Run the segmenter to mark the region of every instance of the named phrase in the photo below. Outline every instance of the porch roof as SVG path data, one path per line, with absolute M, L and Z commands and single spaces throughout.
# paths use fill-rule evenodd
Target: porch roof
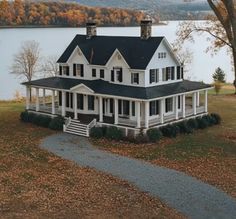
M 89 88 L 94 91 L 95 94 L 99 94 L 108 95 L 138 99 L 151 99 L 168 96 L 174 95 L 180 93 L 182 93 L 209 88 L 212 86 L 201 82 L 197 82 L 185 80 L 179 82 L 162 85 L 160 85 L 149 87 L 142 87 L 123 85 L 116 84 L 105 81 L 100 79 L 96 80 L 87 80 L 67 78 L 57 77 L 51 77 L 47 78 L 36 80 L 29 82 L 21 83 L 24 85 L 39 87 L 51 89 L 66 90 L 70 91 L 74 87 L 83 84 Z

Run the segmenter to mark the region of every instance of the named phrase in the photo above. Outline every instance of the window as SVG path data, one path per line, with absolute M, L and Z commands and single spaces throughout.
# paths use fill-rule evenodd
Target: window
M 149 107 L 150 105 L 150 116 L 154 115 L 158 115 L 159 113 L 159 101 L 158 100 L 156 101 L 151 101 Z
M 71 108 L 73 108 L 73 93 L 66 92 L 66 107 Z
M 135 103 L 136 102 L 132 101 L 132 116 L 135 116 Z
M 77 105 L 80 110 L 83 110 L 84 106 L 84 101 L 83 94 L 77 94 Z
M 96 77 L 96 69 L 92 69 L 92 77 Z
M 118 113 L 121 115 L 127 115 L 127 116 L 129 115 L 129 111 L 130 107 L 129 101 L 125 100 L 119 100 L 118 103 Z
M 150 84 L 153 83 L 159 82 L 159 69 L 150 69 Z
M 113 113 L 114 111 L 114 103 L 113 99 L 110 99 L 110 113 Z
M 59 69 L 59 75 L 65 75 L 69 76 L 69 66 L 60 66 Z
M 104 69 L 100 69 L 100 78 L 104 78 Z
M 123 80 L 123 72 L 122 68 L 114 68 L 114 72 L 116 81 L 122 82 Z
M 88 95 L 88 110 L 94 110 L 94 96 Z
M 175 78 L 175 67 L 173 66 L 171 67 L 167 67 L 162 69 L 162 79 L 163 81 L 174 80 Z
M 158 58 L 161 59 L 166 58 L 167 54 L 166 52 L 161 52 L 159 53 L 158 54 Z
M 139 73 L 131 73 L 131 83 L 134 84 L 139 84 Z
M 166 113 L 174 111 L 173 110 L 173 98 L 168 98 L 166 99 L 165 100 L 165 111 Z
M 84 75 L 84 65 L 82 64 L 73 64 L 73 76 L 78 76 L 83 77 Z
M 62 106 L 62 92 L 60 91 L 58 92 L 59 96 L 59 106 Z

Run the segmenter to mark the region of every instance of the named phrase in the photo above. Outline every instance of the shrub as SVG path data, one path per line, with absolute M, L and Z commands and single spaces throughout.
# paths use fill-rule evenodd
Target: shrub
M 198 129 L 198 123 L 196 119 L 189 119 L 187 122 L 188 126 L 192 128 L 193 129 Z
M 94 138 L 98 139 L 104 137 L 104 133 L 105 135 L 103 128 L 101 127 L 93 127 L 90 131 L 90 135 L 93 139 Z
M 64 118 L 60 116 L 56 117 L 52 119 L 51 120 L 50 125 L 49 123 L 49 128 L 53 130 L 63 130 L 64 120 Z
M 208 119 L 207 119 L 204 117 L 198 117 L 197 119 L 196 117 L 197 124 L 198 122 L 198 126 L 200 129 L 204 129 L 208 127 Z
M 162 131 L 163 136 L 167 137 L 171 137 L 172 138 L 176 137 L 179 132 L 179 128 L 178 126 L 173 124 L 174 125 L 168 125 L 160 128 L 161 133 Z
M 181 133 L 185 133 L 189 134 L 193 132 L 193 128 L 188 125 L 187 121 L 183 121 L 175 124 L 179 127 L 179 132 Z
M 215 113 L 211 113 L 210 115 L 213 119 L 214 117 L 215 123 L 216 124 L 220 124 L 221 123 L 221 119 L 220 115 Z
M 116 140 L 121 140 L 123 136 L 122 133 L 122 131 L 116 127 L 110 127 L 106 129 L 106 132 L 105 137 L 109 139 Z
M 52 119 L 51 117 L 47 116 L 40 116 L 39 118 L 38 125 L 43 127 L 48 128 L 50 123 Z
M 21 111 L 20 117 L 21 121 L 25 122 L 29 122 L 29 113 L 26 111 L 22 112 Z
M 158 129 L 149 129 L 147 132 L 148 139 L 152 142 L 156 142 L 160 140 L 162 136 L 162 134 L 160 130 Z

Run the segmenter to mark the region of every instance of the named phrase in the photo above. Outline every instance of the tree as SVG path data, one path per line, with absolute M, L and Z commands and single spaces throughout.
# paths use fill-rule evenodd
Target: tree
M 59 68 L 57 62 L 57 56 L 49 56 L 47 57 L 43 60 L 43 61 L 41 65 L 41 69 L 44 75 L 44 77 L 49 76 L 56 76 L 59 70 Z
M 234 82 L 235 90 L 236 95 L 236 0 L 207 0 L 208 3 L 215 15 L 215 16 L 209 14 L 208 19 L 207 23 L 201 24 L 193 22 L 186 22 L 182 23 L 177 33 L 180 45 L 186 40 L 194 41 L 193 38 L 192 33 L 195 32 L 201 33 L 205 32 L 211 35 L 215 39 L 212 44 L 207 50 L 211 50 L 216 53 L 217 51 L 224 46 L 227 46 L 233 58 L 234 74 L 235 78 Z
M 215 71 L 213 75 L 212 74 L 213 79 L 215 82 L 218 81 L 222 83 L 225 83 L 225 74 L 223 70 L 219 67 L 215 70 Z
M 34 41 L 24 41 L 18 53 L 14 55 L 13 63 L 11 67 L 11 73 L 15 74 L 19 77 L 22 77 L 25 78 L 29 83 L 35 75 L 38 73 L 38 64 L 40 56 L 39 43 Z M 30 101 L 31 99 L 31 88 L 30 90 Z

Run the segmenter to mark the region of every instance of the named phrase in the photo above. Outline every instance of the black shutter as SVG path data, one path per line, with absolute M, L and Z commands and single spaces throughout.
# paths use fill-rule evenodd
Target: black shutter
M 76 64 L 73 64 L 73 76 L 76 76 Z
M 174 80 L 175 78 L 175 74 L 174 76 L 175 72 L 174 70 L 175 68 L 176 67 L 171 67 L 171 80 Z
M 118 100 L 118 114 L 122 114 L 122 101 L 120 100 Z
M 137 84 L 139 84 L 139 74 L 136 75 L 138 76 L 137 78 L 138 82 L 137 80 Z
M 63 92 L 59 91 L 59 106 L 62 106 L 62 93 Z
M 159 114 L 159 100 L 157 100 L 156 103 L 156 115 Z
M 119 82 L 122 82 L 123 80 L 123 72 L 122 68 L 120 69 Z
M 184 78 L 183 67 L 182 65 L 181 70 L 181 79 L 183 79 Z
M 168 110 L 168 99 L 165 99 L 165 111 L 167 114 Z
M 69 107 L 69 103 L 70 93 L 68 92 L 66 92 L 66 107 Z
M 177 66 L 177 79 L 180 79 L 180 66 Z
M 110 113 L 113 113 L 114 111 L 114 103 L 113 99 L 110 99 Z
M 152 116 L 153 115 L 152 112 L 152 106 L 153 102 L 150 102 L 149 107 L 149 115 Z
M 111 70 L 111 81 L 115 82 L 114 81 L 114 70 Z
M 149 72 L 150 78 L 150 85 L 152 82 L 152 73 L 151 68 Z
M 66 75 L 69 76 L 69 66 L 66 66 Z
M 73 108 L 73 93 L 70 93 L 70 108 Z
M 84 77 L 84 65 L 82 63 L 80 66 L 81 70 L 80 68 L 80 76 L 83 77 Z
M 59 75 L 62 75 L 62 66 L 59 66 Z
M 135 103 L 136 102 L 132 101 L 132 116 L 135 116 Z

